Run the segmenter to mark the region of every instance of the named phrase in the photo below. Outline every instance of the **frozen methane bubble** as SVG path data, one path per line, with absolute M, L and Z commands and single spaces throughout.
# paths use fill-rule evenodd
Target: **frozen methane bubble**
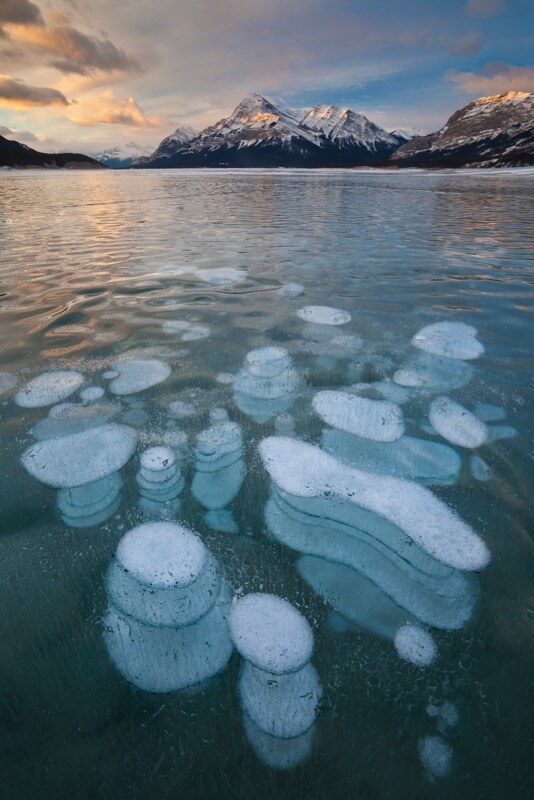
M 428 666 L 433 663 L 437 655 L 437 648 L 434 640 L 430 633 L 419 626 L 409 623 L 399 628 L 395 635 L 394 640 L 395 649 L 401 658 L 417 666 L 424 667 Z
M 110 391 L 116 395 L 128 395 L 143 391 L 167 379 L 171 373 L 171 369 L 169 365 L 157 359 L 124 359 L 112 362 L 113 368 L 119 373 L 117 377 L 112 379 L 109 385 Z
M 430 779 L 444 778 L 450 773 L 453 750 L 440 736 L 425 736 L 419 740 L 418 748 L 420 760 Z
M 311 587 L 318 594 L 336 610 L 343 619 L 376 635 L 392 640 L 400 626 L 415 620 L 407 611 L 399 606 L 384 593 L 378 586 L 355 570 L 345 565 L 313 556 L 306 555 L 299 558 L 297 565 L 300 574 Z
M 432 354 L 454 359 L 467 360 L 474 360 L 484 353 L 484 345 L 476 338 L 477 330 L 473 327 L 460 322 L 451 322 L 445 321 L 424 326 L 413 338 L 412 343 L 415 347 Z
M 107 371 L 103 372 L 102 377 L 107 380 L 110 380 L 116 378 L 119 374 L 117 370 L 105 370 Z
M 243 457 L 243 444 L 241 428 L 237 423 L 224 421 L 213 424 L 197 436 L 195 448 L 195 473 L 192 484 L 191 491 L 196 500 L 209 510 L 221 509 L 228 505 L 237 495 L 243 483 L 246 473 Z
M 178 512 L 179 506 L 178 498 L 184 487 L 185 483 L 174 452 L 170 447 L 164 446 L 150 447 L 142 453 L 140 459 L 140 469 L 136 477 L 141 497 L 141 507 L 150 512 L 165 515 Z
M 268 734 L 261 730 L 250 718 L 248 714 L 244 712 L 243 721 L 247 738 L 260 761 L 270 768 L 282 771 L 293 769 L 310 757 L 314 739 L 314 726 L 300 736 L 289 739 L 282 739 Z
M 246 661 L 242 669 L 239 681 L 239 697 L 243 709 L 260 729 L 273 736 L 286 739 L 299 736 L 306 732 L 315 722 L 319 703 L 322 697 L 322 686 L 316 670 L 310 662 L 296 672 L 279 675 L 269 674 Z
M 84 402 L 92 402 L 97 400 L 101 398 L 105 394 L 103 387 L 94 386 L 90 386 L 83 389 L 80 393 L 80 399 Z
M 372 400 L 342 391 L 320 391 L 313 397 L 313 406 L 316 412 L 325 422 L 333 427 L 364 438 L 384 442 L 392 442 L 400 438 L 404 432 L 404 425 L 402 409 L 397 404 L 383 400 Z
M 294 298 L 304 293 L 304 287 L 297 283 L 291 283 L 291 282 L 284 285 L 277 290 L 277 294 L 283 297 L 290 298 Z
M 471 454 L 470 461 L 470 468 L 472 476 L 477 480 L 483 482 L 489 481 L 491 478 L 491 471 L 488 465 L 484 460 L 477 456 Z
M 372 512 L 388 521 L 405 533 L 431 556 L 444 564 L 460 570 L 480 570 L 489 564 L 490 554 L 484 542 L 456 513 L 424 487 L 405 479 L 370 473 L 350 466 L 310 444 L 285 437 L 268 437 L 260 442 L 259 449 L 262 460 L 274 483 L 285 493 L 302 498 L 334 498 L 347 501 L 356 512 L 359 508 Z
M 202 617 L 213 607 L 219 592 L 221 580 L 216 562 L 197 534 L 185 527 L 171 522 L 153 522 L 140 525 L 132 529 L 121 539 L 107 575 L 107 593 L 112 603 L 124 613 L 149 625 L 189 625 Z
M 457 452 L 447 445 L 415 437 L 403 436 L 396 441 L 386 443 L 367 440 L 340 431 L 327 429 L 323 431 L 321 442 L 323 448 L 329 453 L 359 468 L 383 474 L 415 480 L 425 485 L 450 485 L 457 481 L 461 466 L 461 459 Z
M 313 635 L 310 625 L 298 610 L 286 600 L 271 594 L 257 593 L 247 595 L 233 603 L 229 618 L 230 634 L 235 647 L 244 658 L 259 669 L 277 675 L 293 673 L 301 669 L 311 658 L 313 650 Z
M 345 324 L 351 321 L 351 316 L 349 312 L 328 306 L 316 305 L 310 305 L 298 310 L 296 313 L 299 318 L 307 322 L 323 325 L 331 325 L 336 326 Z
M 178 419 L 184 418 L 195 414 L 196 410 L 195 405 L 181 400 L 174 400 L 169 404 L 168 409 L 169 416 L 173 418 Z
M 94 403 L 89 405 L 72 403 L 62 403 L 49 409 L 48 416 L 38 422 L 30 431 L 34 438 L 41 440 L 55 438 L 75 434 L 107 423 L 119 415 L 121 408 L 118 403 L 105 402 L 100 404 Z
M 287 351 L 280 347 L 269 346 L 254 349 L 247 354 L 243 366 L 238 373 L 233 385 L 236 405 L 245 413 L 259 423 L 263 423 L 277 414 L 288 411 L 294 402 L 301 385 L 301 379 Z
M 89 527 L 102 523 L 115 513 L 121 503 L 120 491 L 122 487 L 122 481 L 119 474 L 115 472 L 105 477 L 79 487 L 63 489 L 58 492 L 57 504 L 60 517 L 65 524 L 72 527 L 82 528 Z
M 60 489 L 76 487 L 99 480 L 122 468 L 132 455 L 136 445 L 136 433 L 129 426 L 111 423 L 68 436 L 38 442 L 25 450 L 21 457 L 24 468 L 37 480 L 51 487 Z
M 235 381 L 235 376 L 233 373 L 225 372 L 219 372 L 216 377 L 217 382 L 224 384 L 231 384 Z
M 14 400 L 17 405 L 27 408 L 41 407 L 54 404 L 64 400 L 80 388 L 84 381 L 83 375 L 79 372 L 68 370 L 59 370 L 41 374 L 30 381 L 15 395 Z
M 167 692 L 176 691 L 205 682 L 220 672 L 226 667 L 233 650 L 227 628 L 226 617 L 232 594 L 226 584 L 222 583 L 219 593 L 209 612 L 192 624 L 173 626 L 148 625 L 137 619 L 124 613 L 111 602 L 103 619 L 105 644 L 111 661 L 127 681 L 144 691 L 153 692 Z
M 466 408 L 445 396 L 439 396 L 432 401 L 429 411 L 429 420 L 431 424 L 439 434 L 452 443 L 467 448 L 478 448 L 488 440 L 488 426 Z
M 412 357 L 400 368 L 393 373 L 393 380 L 395 384 L 422 392 L 431 393 L 460 388 L 468 384 L 474 375 L 474 366 L 464 361 L 451 359 L 434 355 L 421 351 Z

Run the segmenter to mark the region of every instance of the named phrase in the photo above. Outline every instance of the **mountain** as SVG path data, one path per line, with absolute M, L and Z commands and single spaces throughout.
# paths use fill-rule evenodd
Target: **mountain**
M 172 156 L 179 148 L 198 136 L 199 131 L 189 126 L 179 126 L 174 132 L 162 140 L 157 148 L 144 155 L 150 159 Z
M 509 92 L 504 94 L 482 97 L 470 103 L 453 114 L 442 129 L 435 133 L 413 139 L 399 148 L 391 158 L 391 163 L 400 167 L 430 167 L 449 168 L 469 166 L 512 166 L 534 164 L 534 94 L 523 92 Z
M 149 145 L 140 145 L 132 141 L 123 145 L 114 147 L 92 154 L 95 159 L 110 168 L 126 168 L 131 166 L 134 161 L 140 158 L 149 156 L 153 151 L 153 147 Z
M 398 140 L 360 114 L 349 109 L 333 106 L 317 105 L 310 109 L 280 109 L 260 94 L 251 94 L 238 104 L 231 115 L 208 127 L 186 142 L 164 140 L 151 157 L 135 164 L 144 167 L 297 167 L 352 166 L 385 163 L 399 145 Z
M 399 144 L 402 144 L 415 138 L 428 135 L 428 131 L 411 127 L 405 127 L 401 128 L 397 128 L 393 130 L 389 131 L 390 135 L 399 141 Z
M 50 154 L 39 152 L 20 143 L 0 136 L 0 167 L 38 167 L 61 168 L 103 168 L 102 164 L 92 158 L 81 154 L 73 153 Z

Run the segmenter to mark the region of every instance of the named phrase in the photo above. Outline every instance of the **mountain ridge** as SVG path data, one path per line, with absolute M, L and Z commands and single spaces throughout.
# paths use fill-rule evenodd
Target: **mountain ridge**
M 0 167 L 19 168 L 33 168 L 38 167 L 53 168 L 88 169 L 86 168 L 104 169 L 103 165 L 91 157 L 78 153 L 42 153 L 14 140 L 8 139 L 0 135 Z

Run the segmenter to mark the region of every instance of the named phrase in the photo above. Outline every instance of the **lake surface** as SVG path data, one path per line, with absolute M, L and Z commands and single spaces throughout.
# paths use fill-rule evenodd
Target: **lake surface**
M 321 171 L 227 172 L 6 172 L 0 175 L 0 403 L 1 523 L 0 786 L 5 800 L 143 798 L 380 800 L 384 798 L 527 798 L 533 775 L 529 738 L 532 655 L 532 366 L 533 172 L 523 170 L 458 173 Z M 282 518 L 282 534 L 290 538 L 302 529 L 299 548 L 281 541 L 265 513 L 272 482 L 257 449 L 263 438 L 279 434 L 320 446 L 324 424 L 311 403 L 318 392 L 348 388 L 356 396 L 381 399 L 380 386 L 401 408 L 407 435 L 449 446 L 460 458 L 453 478 L 426 485 L 461 517 L 490 549 L 490 565 L 471 574 L 474 603 L 461 622 L 438 627 L 404 595 L 404 566 L 388 579 L 382 566 L 365 576 L 366 565 L 345 574 L 346 604 L 332 591 L 328 601 L 307 579 L 302 560 L 320 576 L 331 563 L 302 543 L 318 518 L 312 508 Z M 165 514 L 196 531 L 212 553 L 235 595 L 268 591 L 291 601 L 312 625 L 315 641 L 313 661 L 324 691 L 315 725 L 295 739 L 268 736 L 243 712 L 237 688 L 243 661 L 235 650 L 221 672 L 200 685 L 163 693 L 147 691 L 146 671 L 172 674 L 175 651 L 158 648 L 158 628 L 140 645 L 131 632 L 134 679 L 114 648 L 117 632 L 109 622 L 106 574 L 121 537 L 134 526 Z M 89 423 L 127 424 L 137 432 L 137 450 L 121 470 L 105 519 L 95 524 L 90 502 L 86 527 L 66 523 L 56 507 L 62 494 L 30 476 L 20 460 L 27 448 L 75 430 L 87 408 Z M 209 426 L 212 409 L 223 409 L 242 429 L 246 477 L 223 508 L 210 511 L 192 492 L 195 437 Z M 390 379 L 401 369 L 419 369 L 421 353 L 410 341 L 422 327 L 445 320 L 473 326 L 486 352 L 473 361 L 451 360 L 438 388 L 404 387 Z M 287 350 L 296 384 L 267 402 L 240 396 L 231 382 L 252 349 L 269 345 Z M 139 503 L 139 453 L 158 444 L 172 447 L 185 481 L 178 505 Z M 37 375 L 56 370 L 74 370 L 105 393 L 92 404 L 73 392 L 66 409 L 18 406 L 13 397 Z M 447 441 L 428 422 L 429 405 L 441 394 L 486 418 L 490 440 L 473 450 Z M 410 607 L 410 620 L 432 633 L 438 657 L 425 668 L 398 657 L 390 627 L 379 625 L 381 603 L 395 619 Z M 172 369 L 170 377 L 136 394 L 114 394 L 108 372 L 119 358 L 156 359 Z M 318 304 L 350 313 L 351 320 L 335 327 L 300 318 L 297 311 Z M 277 291 L 291 282 L 303 288 L 298 296 L 284 296 Z M 305 452 L 289 470 L 307 472 Z M 440 592 L 427 595 L 441 619 Z M 400 510 L 407 504 L 402 492 L 393 498 Z M 444 565 L 424 556 L 437 575 Z M 326 541 L 337 537 L 324 522 Z

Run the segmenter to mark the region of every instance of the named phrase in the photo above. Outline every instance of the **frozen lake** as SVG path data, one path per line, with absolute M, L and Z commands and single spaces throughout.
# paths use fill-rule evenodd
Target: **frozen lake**
M 341 799 L 526 797 L 532 776 L 528 737 L 532 664 L 532 296 L 534 228 L 532 170 L 447 172 L 277 171 L 4 172 L 0 176 L 0 384 L 1 512 L 0 790 L 6 800 L 57 798 Z M 281 596 L 301 612 L 274 625 L 258 611 L 226 625 L 233 599 L 260 592 Z M 177 545 L 174 529 L 133 528 L 157 521 L 186 527 Z

